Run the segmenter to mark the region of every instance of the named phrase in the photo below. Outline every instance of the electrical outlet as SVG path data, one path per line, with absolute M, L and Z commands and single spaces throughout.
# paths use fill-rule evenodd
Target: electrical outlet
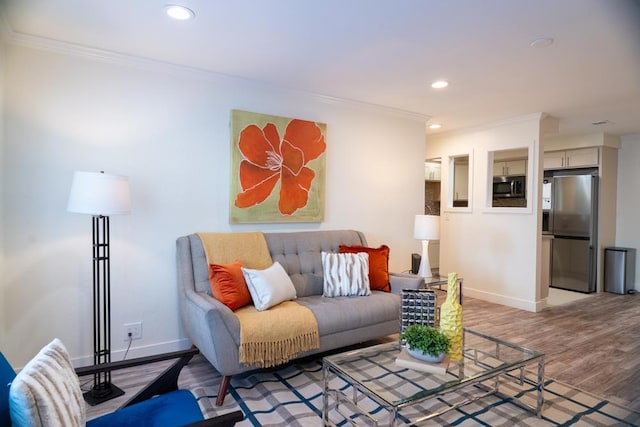
M 131 323 L 123 324 L 124 328 L 124 341 L 129 341 L 129 334 L 131 334 L 131 339 L 135 340 L 142 338 L 142 322 L 133 322 Z

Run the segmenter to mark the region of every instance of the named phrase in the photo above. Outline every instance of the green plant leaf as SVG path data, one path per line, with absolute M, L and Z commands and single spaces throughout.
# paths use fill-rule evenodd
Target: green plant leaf
M 450 341 L 448 337 L 435 328 L 430 326 L 415 324 L 407 327 L 404 332 L 399 337 L 404 340 L 409 348 L 422 351 L 423 354 L 428 354 L 432 356 L 437 356 L 442 352 L 447 352 L 450 346 Z

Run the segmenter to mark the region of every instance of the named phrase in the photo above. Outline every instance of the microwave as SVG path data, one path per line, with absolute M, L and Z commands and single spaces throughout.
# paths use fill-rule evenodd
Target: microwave
M 506 198 L 525 198 L 526 184 L 526 176 L 519 175 L 517 176 L 495 176 L 493 179 L 493 199 Z

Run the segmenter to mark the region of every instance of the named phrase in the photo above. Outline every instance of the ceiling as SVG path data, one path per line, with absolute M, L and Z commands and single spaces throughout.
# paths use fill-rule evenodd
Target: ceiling
M 430 117 L 430 122 L 442 123 L 439 133 L 543 111 L 559 119 L 560 134 L 573 134 L 602 132 L 620 135 L 640 133 L 640 1 L 628 0 L 313 0 L 166 0 L 191 8 L 196 14 L 194 21 L 173 21 L 164 14 L 164 2 L 157 0 L 0 0 L 1 20 L 8 40 L 34 36 L 49 43 L 62 43 L 155 60 L 343 99 L 385 106 Z M 553 43 L 545 48 L 531 47 L 530 42 L 541 37 L 553 38 Z M 446 79 L 451 85 L 439 91 L 429 86 L 436 79 Z

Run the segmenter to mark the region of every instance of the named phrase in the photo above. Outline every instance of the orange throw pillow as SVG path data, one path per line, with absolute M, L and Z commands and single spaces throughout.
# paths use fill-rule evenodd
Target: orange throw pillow
M 242 265 L 242 261 L 235 261 L 235 263 L 223 265 L 215 264 L 210 264 L 209 271 L 209 279 L 213 295 L 218 300 L 234 311 L 251 303 L 251 297 L 241 269 Z
M 378 248 L 372 248 L 361 246 L 354 246 L 340 245 L 338 250 L 342 253 L 353 253 L 366 252 L 369 256 L 369 270 L 370 290 L 379 290 L 387 292 L 391 291 L 388 268 L 389 254 L 390 250 L 388 246 L 383 245 Z

